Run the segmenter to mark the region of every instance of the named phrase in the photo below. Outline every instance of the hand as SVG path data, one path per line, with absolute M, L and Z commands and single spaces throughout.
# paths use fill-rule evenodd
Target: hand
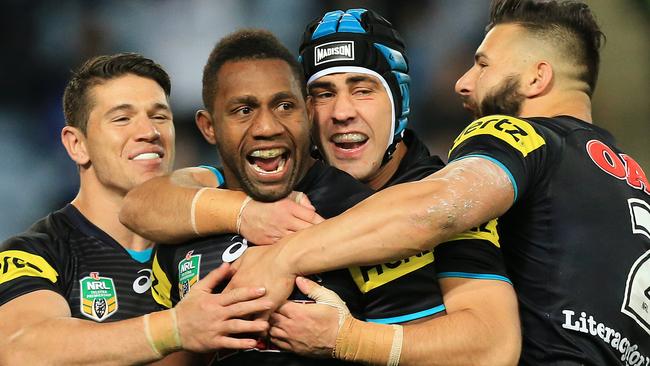
M 242 320 L 254 314 L 270 310 L 272 303 L 266 300 L 260 299 L 265 293 L 264 288 L 239 288 L 232 291 L 214 295 L 212 291 L 217 284 L 226 278 L 229 271 L 229 265 L 225 263 L 213 271 L 191 288 L 187 296 L 182 299 L 176 307 L 179 331 L 183 348 L 190 351 L 203 352 L 224 348 L 235 349 L 247 349 L 252 348 L 256 345 L 257 341 L 253 339 L 235 338 L 230 335 L 234 334 L 265 332 L 268 328 L 268 322 L 261 320 Z
M 224 291 L 235 289 L 242 287 L 262 287 L 266 289 L 265 298 L 273 303 L 272 308 L 261 316 L 265 319 L 288 298 L 292 291 L 294 286 L 295 275 L 283 259 L 279 255 L 283 245 L 279 243 L 275 245 L 249 247 L 239 259 L 233 265 L 235 272 Z
M 242 211 L 240 233 L 248 240 L 257 245 L 263 245 L 272 244 L 284 237 L 292 233 L 306 228 L 324 221 L 322 217 L 318 215 L 306 195 L 301 192 L 292 192 L 288 197 L 278 201 L 270 203 L 266 203 L 255 201 L 250 201 Z
M 271 328 L 269 333 L 274 344 L 284 350 L 289 351 L 305 356 L 327 358 L 331 357 L 335 346 L 340 324 L 340 320 L 349 315 L 349 311 L 338 295 L 308 279 L 298 276 L 296 283 L 299 289 L 310 298 L 317 301 L 313 304 L 302 304 L 289 301 L 282 305 L 270 318 Z

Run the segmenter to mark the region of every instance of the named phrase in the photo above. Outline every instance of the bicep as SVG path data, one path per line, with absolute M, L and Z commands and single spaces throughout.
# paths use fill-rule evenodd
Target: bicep
M 499 319 L 507 322 L 503 326 L 508 325 L 512 327 L 518 327 L 518 315 L 516 294 L 511 284 L 507 282 L 499 280 L 493 280 L 462 278 L 452 278 L 439 278 L 439 283 L 443 293 L 443 297 L 448 315 L 458 311 L 468 310 L 473 312 L 481 318 L 487 320 L 492 319 L 500 323 Z
M 423 179 L 422 181 L 438 181 L 442 188 L 438 190 L 438 207 L 432 207 L 431 210 L 447 210 L 455 221 L 455 226 L 472 227 L 502 215 L 511 207 L 514 201 L 514 187 L 511 178 L 506 170 L 495 162 L 479 157 L 470 157 L 452 162 L 442 169 Z
M 4 319 L 0 323 L 0 338 L 8 337 L 25 327 L 44 321 L 48 319 L 57 318 L 70 317 L 71 313 L 67 301 L 59 294 L 50 290 L 39 290 L 19 296 L 0 306 L 0 319 Z

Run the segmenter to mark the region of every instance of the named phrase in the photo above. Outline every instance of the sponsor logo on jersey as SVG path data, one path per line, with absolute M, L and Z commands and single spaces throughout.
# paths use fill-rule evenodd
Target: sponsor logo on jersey
M 321 64 L 334 61 L 352 61 L 355 59 L 354 52 L 354 41 L 338 41 L 336 42 L 329 42 L 315 47 L 314 52 L 315 65 Z
M 9 250 L 0 252 L 0 284 L 10 281 L 17 278 L 25 276 L 44 278 L 55 284 L 58 278 L 58 274 L 54 268 L 41 256 L 18 250 Z
M 626 365 L 635 366 L 650 365 L 650 357 L 646 356 L 641 353 L 637 344 L 633 344 L 625 335 L 618 331 L 595 319 L 593 315 L 589 315 L 585 312 L 581 312 L 578 317 L 575 311 L 570 309 L 565 309 L 561 311 L 564 316 L 564 321 L 562 324 L 562 328 L 600 338 L 615 350 L 621 354 L 620 360 Z
M 433 253 L 429 251 L 426 251 L 402 260 L 371 266 L 351 267 L 349 270 L 356 284 L 364 294 L 372 290 L 421 268 L 433 262 L 434 258 Z
M 643 191 L 647 194 L 650 194 L 650 184 L 647 177 L 639 164 L 629 156 L 625 154 L 616 154 L 609 146 L 598 140 L 591 140 L 586 143 L 586 151 L 591 159 L 601 170 L 618 179 L 625 180 L 630 187 Z
M 178 267 L 179 295 L 181 299 L 188 293 L 190 289 L 199 279 L 201 256 L 201 254 L 193 255 L 193 249 L 192 251 L 187 252 L 184 259 L 179 262 Z
M 507 143 L 521 153 L 524 157 L 533 151 L 545 144 L 545 141 L 528 122 L 513 117 L 500 115 L 491 115 L 477 120 L 473 122 L 456 138 L 452 147 L 450 153 L 463 142 L 473 137 L 481 135 L 489 135 Z
M 158 255 L 156 254 L 153 261 L 152 266 L 152 284 L 151 282 L 152 295 L 155 301 L 159 304 L 167 308 L 172 308 L 171 293 L 172 285 L 166 274 L 162 269 L 158 260 Z
M 497 229 L 497 219 L 493 219 L 486 223 L 462 233 L 458 234 L 454 236 L 447 241 L 463 240 L 468 239 L 475 239 L 488 241 L 497 247 L 500 247 L 499 237 Z
M 101 277 L 98 272 L 91 272 L 89 276 L 85 277 L 80 280 L 80 290 L 81 312 L 84 316 L 99 322 L 104 321 L 118 310 L 118 301 L 115 286 L 112 278 L 108 277 Z
M 230 241 L 233 242 L 230 246 L 226 248 L 222 254 L 222 261 L 228 263 L 234 262 L 236 260 L 246 251 L 248 247 L 248 243 L 246 239 L 238 235 L 236 235 L 232 237 L 231 236 Z
M 621 311 L 633 319 L 650 335 L 650 249 L 636 260 L 632 266 L 628 274 L 626 285 L 624 300 L 622 304 Z
M 151 278 L 152 270 L 148 269 L 142 269 L 136 273 L 142 273 L 142 275 L 136 278 L 133 283 L 132 287 L 134 292 L 141 294 L 145 293 L 151 286 Z

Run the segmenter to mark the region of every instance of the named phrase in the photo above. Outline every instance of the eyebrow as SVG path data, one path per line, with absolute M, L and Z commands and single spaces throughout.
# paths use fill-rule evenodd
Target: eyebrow
M 283 92 L 279 92 L 274 95 L 273 96 L 270 102 L 271 105 L 275 105 L 282 100 L 292 99 L 290 100 L 297 100 L 296 96 L 293 93 L 285 91 L 281 91 Z
M 476 52 L 474 56 L 474 60 L 477 61 L 481 58 L 484 58 L 489 60 L 489 57 L 483 52 Z
M 331 82 L 325 81 L 315 81 L 308 85 L 308 91 L 310 92 L 314 89 L 320 88 L 327 89 L 335 89 L 335 85 Z
M 355 75 L 347 78 L 346 79 L 346 84 L 348 85 L 355 84 L 361 82 L 368 82 L 373 84 L 377 87 L 379 85 L 378 81 L 374 78 L 368 75 Z
M 171 108 L 166 104 L 161 103 L 157 102 L 158 103 L 155 103 L 152 109 L 157 111 L 158 110 L 164 110 L 170 112 L 171 112 Z
M 249 105 L 255 107 L 259 107 L 260 103 L 259 99 L 254 96 L 250 95 L 246 95 L 242 96 L 238 96 L 231 98 L 227 101 L 226 105 L 240 104 L 244 104 Z
M 103 114 L 106 116 L 107 116 L 115 112 L 120 111 L 131 111 L 135 109 L 132 104 L 121 104 L 109 109 L 108 111 Z

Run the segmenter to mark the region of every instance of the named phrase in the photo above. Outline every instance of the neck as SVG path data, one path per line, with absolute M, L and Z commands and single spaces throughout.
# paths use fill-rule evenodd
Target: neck
M 91 222 L 111 237 L 126 249 L 141 251 L 150 248 L 154 243 L 136 234 L 130 230 L 119 221 L 119 212 L 124 198 L 123 194 L 112 192 L 97 182 L 92 183 L 82 178 L 79 191 L 77 195 L 71 203 Z
M 377 172 L 364 182 L 367 185 L 374 190 L 378 190 L 384 187 L 385 185 L 395 173 L 399 166 L 407 151 L 407 148 L 403 142 L 400 142 L 397 146 L 393 154 L 391 159 L 384 165 L 377 170 Z
M 584 92 L 576 91 L 565 91 L 551 96 L 551 94 L 527 100 L 522 104 L 520 115 L 522 117 L 553 117 L 563 115 L 574 117 L 592 124 L 591 103 L 591 99 Z

